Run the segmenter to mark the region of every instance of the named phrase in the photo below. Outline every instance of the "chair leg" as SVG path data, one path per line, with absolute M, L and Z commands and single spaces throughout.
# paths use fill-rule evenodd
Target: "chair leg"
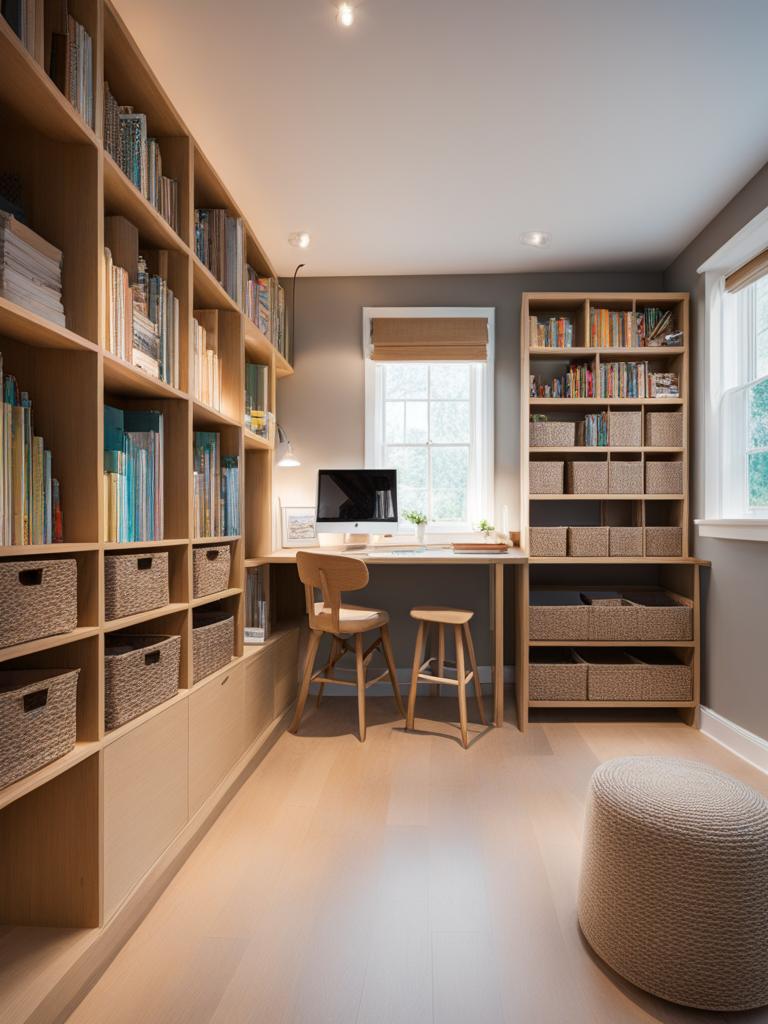
M 361 742 L 365 742 L 366 736 L 366 711 L 365 707 L 366 691 L 366 671 L 364 659 L 363 634 L 359 632 L 355 638 L 355 650 L 357 681 L 358 706 L 359 728 L 359 737 Z
M 436 624 L 435 628 L 437 632 L 437 676 L 445 676 L 445 628 L 443 624 Z M 440 683 L 433 685 L 433 696 L 440 697 Z
M 485 714 L 479 674 L 471 632 L 469 624 L 465 623 L 463 628 L 473 676 L 474 689 L 476 701 L 480 718 L 483 725 L 487 725 Z
M 310 634 L 309 642 L 305 661 L 304 670 L 293 721 L 289 731 L 297 734 L 309 691 L 310 681 L 313 673 L 314 663 L 322 633 L 314 629 Z
M 468 746 L 467 712 L 466 695 L 465 668 L 464 650 L 461 626 L 455 626 L 454 630 L 456 653 L 456 667 L 457 671 L 459 714 L 462 742 L 465 750 Z
M 402 701 L 397 680 L 396 668 L 391 643 L 391 638 L 388 625 L 384 625 L 380 631 L 381 635 L 383 655 L 386 662 L 391 681 L 395 701 L 399 715 L 403 718 L 406 718 L 405 710 Z
M 329 677 L 331 672 L 334 668 L 340 656 L 338 652 L 341 643 L 337 637 L 333 635 L 328 659 L 323 674 Z M 320 683 L 316 699 L 316 707 L 320 707 L 321 702 L 324 691 L 325 683 Z
M 408 702 L 408 708 L 406 724 L 406 729 L 410 730 L 414 729 L 415 709 L 419 669 L 422 662 L 425 634 L 425 623 L 420 621 L 415 645 L 414 658 L 411 676 L 411 681 Z

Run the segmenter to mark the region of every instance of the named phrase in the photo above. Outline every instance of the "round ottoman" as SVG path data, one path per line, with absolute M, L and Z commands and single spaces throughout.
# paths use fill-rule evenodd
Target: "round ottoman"
M 578 906 L 580 928 L 595 952 L 617 973 L 640 988 L 675 1003 L 708 1010 L 745 1010 L 768 1004 L 768 802 L 752 788 L 706 765 L 674 758 L 628 757 L 605 762 L 593 774 L 588 800 Z

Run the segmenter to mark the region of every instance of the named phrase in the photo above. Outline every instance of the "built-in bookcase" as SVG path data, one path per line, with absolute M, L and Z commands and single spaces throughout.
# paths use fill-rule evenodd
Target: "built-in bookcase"
M 245 359 L 269 367 L 270 412 L 276 413 L 276 381 L 294 370 L 194 254 L 194 207 L 225 208 L 239 218 L 242 211 L 185 125 L 108 0 L 70 0 L 70 10 L 92 33 L 94 49 L 95 131 L 87 126 L 0 17 L 0 174 L 16 176 L 30 227 L 63 251 L 63 298 L 67 327 L 61 328 L 0 298 L 0 342 L 5 372 L 14 374 L 33 401 L 36 431 L 45 436 L 62 489 L 64 544 L 0 549 L 2 560 L 72 555 L 78 564 L 78 620 L 75 632 L 0 650 L 1 667 L 80 667 L 76 747 L 69 755 L 0 792 L 0 924 L 73 927 L 71 944 L 44 931 L 28 933 L 21 950 L 34 946 L 39 969 L 11 971 L 19 982 L 3 1003 L 24 1020 L 91 948 L 81 928 L 98 941 L 104 924 L 129 904 L 136 887 L 162 870 L 170 851 L 180 851 L 203 825 L 289 703 L 295 686 L 298 630 L 288 623 L 278 623 L 266 645 L 243 647 L 244 571 L 271 550 L 273 442 L 244 427 Z M 155 379 L 105 350 L 106 296 L 103 253 L 110 218 L 121 218 L 121 253 L 127 261 L 140 252 L 172 289 L 180 305 L 179 388 Z M 164 413 L 164 518 L 162 539 L 149 543 L 107 543 L 103 504 L 104 405 Z M 118 630 L 181 636 L 181 687 L 176 698 L 109 734 L 104 729 L 104 637 Z M 176 232 L 124 174 L 103 147 L 103 79 L 119 101 L 147 115 L 149 133 L 159 140 L 164 173 L 179 181 L 179 228 Z M 222 453 L 239 457 L 241 533 L 234 537 L 196 538 L 193 529 L 193 435 L 196 430 L 219 432 Z M 104 558 L 108 552 L 163 549 L 169 555 L 170 599 L 168 606 L 108 623 L 104 615 Z M 226 608 L 235 617 L 235 657 L 226 669 L 192 686 L 192 619 L 194 608 L 210 605 Z M 221 362 L 221 409 L 194 398 L 191 357 L 193 315 L 215 333 Z M 230 545 L 230 585 L 221 593 L 194 599 L 192 568 L 194 547 L 214 541 Z M 261 276 L 276 277 L 275 269 L 246 221 L 244 255 Z

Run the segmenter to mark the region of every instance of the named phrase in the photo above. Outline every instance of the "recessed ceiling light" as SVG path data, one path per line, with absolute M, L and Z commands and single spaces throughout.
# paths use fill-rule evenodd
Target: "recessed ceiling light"
M 355 13 L 352 3 L 345 2 L 338 4 L 338 13 L 337 17 L 339 24 L 345 27 L 350 27 L 353 25 Z
M 311 239 L 309 233 L 305 231 L 300 231 L 298 232 L 294 232 L 290 234 L 288 240 L 291 245 L 298 248 L 305 249 L 309 247 Z
M 545 232 L 539 231 L 529 231 L 523 233 L 520 237 L 521 242 L 526 245 L 534 247 L 545 247 L 551 242 L 551 235 Z

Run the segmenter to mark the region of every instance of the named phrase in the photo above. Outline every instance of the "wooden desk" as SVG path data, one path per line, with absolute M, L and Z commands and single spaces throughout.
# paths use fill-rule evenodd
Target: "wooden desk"
M 520 595 L 522 591 L 520 584 L 521 569 L 528 564 L 528 555 L 518 548 L 510 548 L 507 553 L 454 553 L 450 547 L 430 546 L 423 550 L 409 550 L 407 544 L 354 551 L 342 552 L 362 559 L 371 566 L 382 565 L 424 566 L 435 565 L 457 566 L 468 565 L 486 565 L 489 569 L 489 595 L 490 605 L 492 677 L 494 701 L 494 723 L 498 728 L 504 724 L 504 569 L 508 565 L 516 568 L 515 594 Z M 281 549 L 257 561 L 269 564 L 295 564 L 296 551 L 292 549 Z M 527 711 L 518 700 L 516 709 L 518 724 L 522 722 L 522 715 Z M 518 624 L 517 635 L 522 618 L 519 614 L 515 617 Z M 516 645 L 518 665 L 520 645 L 519 641 Z

